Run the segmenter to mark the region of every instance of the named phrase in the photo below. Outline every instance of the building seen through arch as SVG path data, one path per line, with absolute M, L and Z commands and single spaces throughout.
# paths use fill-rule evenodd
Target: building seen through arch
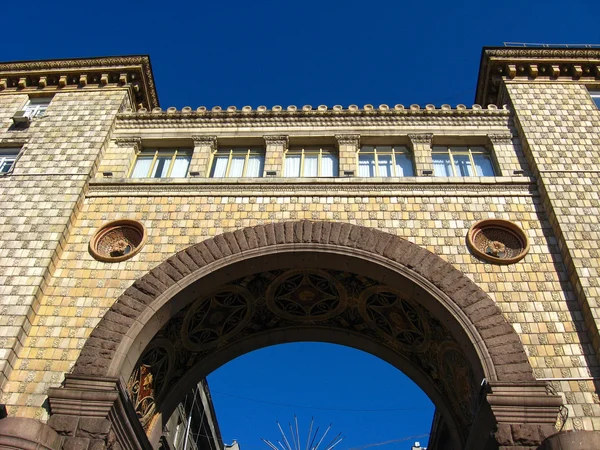
M 164 445 L 170 417 L 191 390 L 214 369 L 243 354 L 273 344 L 302 341 L 331 342 L 365 350 L 405 372 L 437 405 L 428 449 L 557 449 L 600 447 L 598 269 L 600 265 L 599 242 L 600 50 L 588 48 L 485 48 L 482 55 L 474 105 L 297 106 L 160 109 L 148 56 L 0 63 L 0 194 L 4 211 L 0 219 L 0 399 L 9 416 L 0 420 L 0 447 L 63 449 L 151 449 Z

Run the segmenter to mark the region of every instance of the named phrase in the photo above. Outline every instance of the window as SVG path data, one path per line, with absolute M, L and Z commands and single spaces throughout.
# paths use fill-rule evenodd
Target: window
M 13 168 L 19 154 L 20 149 L 16 148 L 0 148 L 0 176 L 9 173 Z
M 257 148 L 247 148 L 238 147 L 234 148 L 221 148 L 214 154 L 212 168 L 210 176 L 215 178 L 232 177 L 262 177 L 264 166 L 264 150 Z
M 494 176 L 495 173 L 490 154 L 484 147 L 476 147 L 458 146 L 454 147 L 434 146 L 432 152 L 434 171 L 435 176 L 449 177 L 453 176 L 458 177 L 481 176 Z
M 293 148 L 287 151 L 285 156 L 284 177 L 338 177 L 338 161 L 337 156 L 332 149 L 318 146 L 311 147 L 303 147 Z
M 407 148 L 403 146 L 388 146 L 362 146 L 358 155 L 358 176 L 363 177 L 401 177 L 414 175 L 412 162 Z
M 138 154 L 130 175 L 131 178 L 164 178 L 168 177 L 175 178 L 179 178 L 186 177 L 190 163 L 192 151 L 188 149 L 145 149 Z
M 41 98 L 30 98 L 27 103 L 23 109 L 24 115 L 25 116 L 31 119 L 38 117 L 42 117 L 45 113 L 52 99 L 51 97 L 45 97 Z
M 590 91 L 590 96 L 591 94 L 592 99 L 595 103 L 599 110 L 600 108 L 600 91 Z

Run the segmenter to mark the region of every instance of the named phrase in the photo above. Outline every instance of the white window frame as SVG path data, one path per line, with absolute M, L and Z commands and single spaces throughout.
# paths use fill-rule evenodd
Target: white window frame
M 491 152 L 485 146 L 465 146 L 457 145 L 455 146 L 434 146 L 432 149 L 432 159 L 434 154 L 445 154 L 449 155 L 451 165 L 454 177 L 469 177 L 469 175 L 461 175 L 457 173 L 457 168 L 454 160 L 454 156 L 461 156 L 468 155 L 473 170 L 475 174 L 471 177 L 477 177 L 498 176 L 498 171 Z M 478 154 L 485 155 L 489 158 L 493 172 L 493 175 L 483 175 L 477 173 L 477 168 L 472 154 Z
M 158 148 L 156 149 L 144 149 L 137 153 L 129 172 L 128 178 L 132 178 L 137 162 L 140 157 L 147 157 L 153 154 L 153 158 L 146 177 L 135 177 L 138 178 L 170 178 L 177 156 L 181 156 L 184 155 L 188 157 L 188 164 L 185 177 L 188 176 L 193 150 L 188 148 Z M 159 156 L 170 156 L 171 160 L 165 177 L 152 177 L 156 162 Z
M 333 147 L 327 146 L 298 146 L 287 149 L 284 153 L 283 176 L 286 177 L 297 177 L 294 175 L 289 175 L 285 173 L 285 169 L 286 165 L 285 160 L 288 156 L 301 155 L 300 168 L 300 178 L 311 178 L 314 176 L 304 176 L 304 166 L 305 156 L 307 155 L 311 156 L 318 155 L 317 172 L 316 177 L 339 177 L 339 159 L 338 152 Z M 322 175 L 322 158 L 324 154 L 327 155 L 333 155 L 335 159 L 333 174 L 331 175 Z
M 21 148 L 0 148 L 0 177 L 10 173 L 14 170 L 15 165 L 21 151 Z M 3 170 L 6 168 L 8 170 Z
M 41 97 L 37 98 L 30 98 L 23 108 L 24 114 L 27 117 L 31 119 L 38 117 L 42 117 L 45 113 L 49 105 L 52 100 L 52 97 Z
M 375 175 L 373 177 L 387 177 L 383 175 L 379 175 L 379 164 L 378 155 L 391 155 L 392 159 L 392 175 L 386 176 L 389 177 L 397 177 L 414 176 L 414 164 L 411 153 L 406 146 L 400 145 L 382 145 L 379 147 L 391 147 L 391 150 L 378 150 L 376 145 L 371 145 L 367 144 L 362 146 L 357 153 L 357 173 L 360 177 L 360 155 L 374 155 Z M 409 161 L 410 161 L 413 172 L 411 175 L 398 175 L 396 172 L 396 155 L 403 155 L 407 156 Z M 369 151 L 364 150 L 366 146 L 373 149 Z
M 250 156 L 260 156 L 262 164 L 263 170 L 259 173 L 258 178 L 263 176 L 265 160 L 265 150 L 259 147 L 221 147 L 212 153 L 211 163 L 209 169 L 208 177 L 215 178 L 229 178 L 232 165 L 233 156 L 245 155 L 244 165 L 241 177 L 247 177 L 247 171 L 249 164 Z M 228 161 L 225 175 L 222 177 L 215 177 L 214 173 L 216 161 L 218 156 L 224 156 L 228 154 Z
M 590 90 L 589 93 L 592 99 L 596 105 L 599 110 L 600 110 L 600 90 Z

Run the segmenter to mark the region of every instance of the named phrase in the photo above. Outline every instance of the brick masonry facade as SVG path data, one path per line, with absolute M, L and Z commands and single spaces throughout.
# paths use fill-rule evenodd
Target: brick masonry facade
M 293 242 L 313 227 L 345 227 L 349 236 L 368 236 L 373 247 L 376 240 L 368 229 L 400 238 L 411 248 L 427 250 L 478 287 L 520 340 L 529 378 L 548 382 L 569 411 L 558 418 L 557 426 L 564 430 L 600 430 L 598 286 L 598 147 L 600 143 L 600 114 L 587 92 L 585 80 L 505 79 L 498 106 L 465 108 L 397 108 L 293 111 L 153 111 L 131 100 L 129 85 L 115 85 L 110 90 L 92 86 L 56 93 L 44 118 L 34 119 L 28 129 L 14 129 L 11 118 L 28 99 L 27 91 L 7 86 L 0 94 L 0 146 L 24 149 L 11 174 L 0 178 L 0 193 L 4 213 L 0 218 L 0 403 L 6 404 L 10 416 L 48 420 L 46 401 L 49 389 L 60 386 L 66 373 L 86 374 L 85 357 L 93 354 L 99 370 L 109 353 L 87 353 L 96 346 L 88 338 L 120 297 L 176 253 L 230 236 L 239 244 L 240 234 L 259 229 L 279 230 Z M 499 265 L 479 260 L 466 247 L 465 236 L 476 221 L 490 218 L 508 220 L 521 226 L 531 242 L 529 253 L 516 264 Z M 494 154 L 496 177 L 445 178 L 422 175 L 432 169 L 431 146 L 460 144 L 483 145 Z M 104 223 L 118 219 L 136 219 L 145 225 L 149 238 L 139 253 L 125 262 L 108 263 L 95 260 L 89 253 L 90 238 Z M 266 152 L 265 171 L 275 171 L 277 176 L 257 179 L 213 179 L 206 177 L 218 142 L 262 142 Z M 337 143 L 341 177 L 334 179 L 280 178 L 288 141 Z M 415 178 L 371 178 L 343 177 L 343 171 L 358 171 L 356 153 L 360 145 L 375 142 L 406 144 L 413 154 Z M 145 146 L 194 148 L 190 171 L 200 175 L 183 179 L 127 179 L 137 152 Z M 341 245 L 359 246 L 353 237 Z M 516 442 L 515 431 L 505 442 Z

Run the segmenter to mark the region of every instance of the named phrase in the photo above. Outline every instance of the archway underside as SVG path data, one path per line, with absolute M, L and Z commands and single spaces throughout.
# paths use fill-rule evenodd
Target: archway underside
M 414 298 L 414 290 L 399 291 L 365 276 L 343 271 L 316 269 L 277 269 L 236 279 L 195 300 L 176 314 L 155 336 L 145 350 L 128 381 L 128 391 L 143 426 L 150 435 L 159 413 L 165 418 L 169 416 L 179 398 L 210 371 L 214 364 L 210 361 L 219 353 L 227 354 L 230 359 L 247 351 L 248 345 L 243 342 L 252 339 L 257 347 L 267 341 L 259 336 L 275 332 L 288 335 L 288 341 L 305 335 L 310 340 L 326 340 L 359 348 L 366 348 L 407 373 L 434 401 L 457 432 L 457 437 L 463 444 L 478 407 L 478 377 L 482 371 L 480 367 L 474 370 L 462 347 L 447 328 Z

